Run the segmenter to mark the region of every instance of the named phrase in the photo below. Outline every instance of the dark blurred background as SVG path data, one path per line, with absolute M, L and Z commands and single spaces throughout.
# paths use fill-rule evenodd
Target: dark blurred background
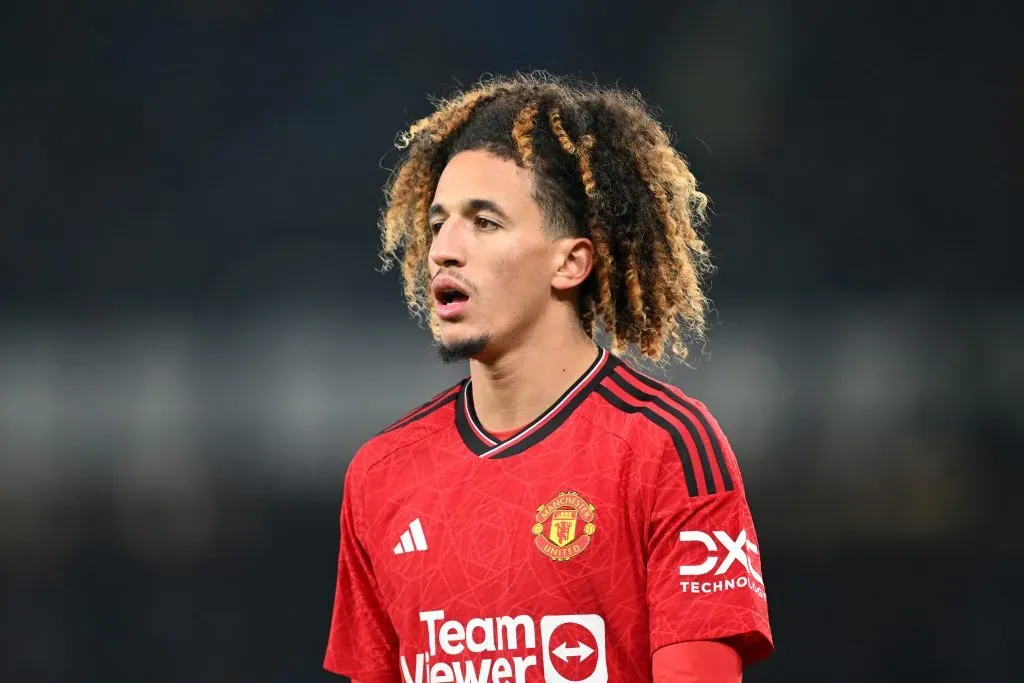
M 639 89 L 655 104 L 715 205 L 709 240 L 720 268 L 711 293 L 717 307 L 707 358 L 667 376 L 716 412 L 741 459 L 762 544 L 778 653 L 749 672 L 748 681 L 1007 681 L 1019 677 L 1023 509 L 1017 492 L 1024 441 L 1024 289 L 1018 276 L 1024 92 L 1018 13 L 1009 3 L 763 2 L 554 2 L 409 4 L 230 0 L 78 3 L 39 0 L 5 3 L 0 18 L 0 682 L 330 681 L 320 668 L 332 601 L 341 481 L 350 457 L 363 440 L 464 373 L 437 363 L 428 334 L 406 318 L 395 273 L 378 274 L 376 222 L 396 131 L 430 110 L 427 99 L 491 72 L 540 68 Z

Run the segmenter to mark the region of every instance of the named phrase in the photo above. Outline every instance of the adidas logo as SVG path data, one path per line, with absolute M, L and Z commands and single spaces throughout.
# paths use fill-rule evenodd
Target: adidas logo
M 427 543 L 420 520 L 416 517 L 410 524 L 408 529 L 400 536 L 400 541 L 393 549 L 394 554 L 398 555 L 409 552 L 420 551 L 426 551 L 428 547 Z

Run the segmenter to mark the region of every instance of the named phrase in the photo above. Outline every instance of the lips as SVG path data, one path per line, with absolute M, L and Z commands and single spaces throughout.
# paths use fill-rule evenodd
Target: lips
M 440 318 L 446 321 L 456 320 L 462 315 L 463 311 L 469 300 L 469 295 L 464 287 L 456 280 L 449 276 L 444 275 L 436 278 L 432 285 L 432 291 L 434 296 L 435 308 Z

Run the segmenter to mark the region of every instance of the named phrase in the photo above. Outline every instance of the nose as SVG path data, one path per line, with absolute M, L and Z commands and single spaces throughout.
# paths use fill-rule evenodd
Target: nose
M 465 265 L 465 246 L 461 237 L 457 217 L 451 217 L 442 224 L 440 229 L 433 237 L 430 247 L 429 255 L 432 262 L 439 267 L 459 267 Z

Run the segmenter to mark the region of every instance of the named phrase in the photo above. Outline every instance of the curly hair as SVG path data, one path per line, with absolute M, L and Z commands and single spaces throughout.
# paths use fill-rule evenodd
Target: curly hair
M 436 101 L 436 110 L 399 135 L 396 146 L 405 153 L 385 189 L 386 204 L 380 223 L 384 270 L 400 259 L 405 299 L 412 315 L 428 319 L 436 336 L 439 324 L 430 302 L 428 260 L 432 232 L 428 223 L 428 210 L 441 173 L 450 159 L 465 150 L 484 150 L 532 171 L 535 198 L 545 218 L 545 229 L 553 237 L 587 237 L 595 249 L 594 270 L 579 290 L 578 311 L 582 329 L 593 339 L 598 327 L 607 334 L 612 351 L 623 354 L 632 346 L 649 360 L 661 361 L 667 346 L 676 357 L 686 360 L 689 342 L 705 342 L 705 317 L 709 304 L 702 285 L 713 269 L 706 245 L 698 231 L 705 221 L 708 198 L 698 190 L 695 177 L 639 94 L 585 83 L 540 72 L 492 78 L 454 97 Z

